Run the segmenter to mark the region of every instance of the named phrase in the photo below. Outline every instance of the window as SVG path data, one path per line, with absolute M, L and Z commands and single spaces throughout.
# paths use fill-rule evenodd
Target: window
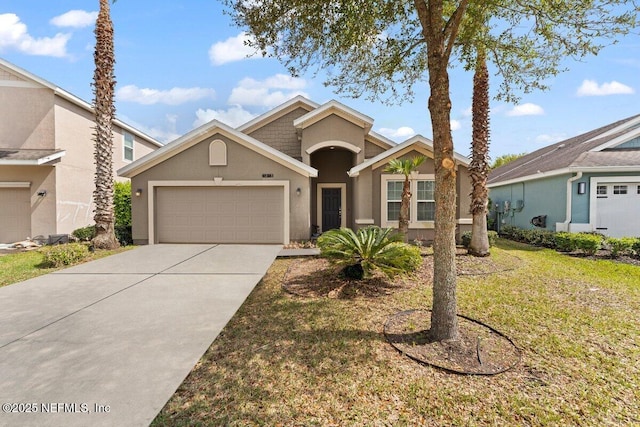
M 607 195 L 607 186 L 605 185 L 598 185 L 597 188 L 597 195 Z
M 388 221 L 397 221 L 399 217 L 402 197 L 403 181 L 387 181 L 387 217 Z
M 433 228 L 433 223 L 435 219 L 435 183 L 433 175 L 421 174 L 412 174 L 410 178 L 410 187 L 411 197 L 409 209 L 409 227 L 414 229 L 427 228 Z M 381 186 L 382 192 L 381 196 L 382 204 L 381 208 L 382 224 L 383 227 L 398 227 L 397 223 L 400 213 L 404 181 L 404 177 L 400 175 L 382 175 L 381 180 Z
M 424 180 L 422 181 L 417 181 L 417 221 L 434 221 L 435 217 L 435 205 L 434 194 L 435 182 Z
M 623 195 L 627 194 L 628 189 L 627 185 L 614 185 L 613 188 L 613 194 Z
M 129 161 L 133 161 L 134 157 L 134 137 L 131 133 L 124 132 L 124 136 L 123 155 L 124 159 Z

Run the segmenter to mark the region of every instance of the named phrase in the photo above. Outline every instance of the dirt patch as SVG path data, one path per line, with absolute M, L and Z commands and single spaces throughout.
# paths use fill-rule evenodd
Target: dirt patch
M 291 265 L 285 275 L 283 282 L 283 289 L 292 294 L 305 297 L 351 298 L 358 296 L 372 297 L 386 295 L 398 290 L 411 288 L 418 285 L 424 285 L 431 286 L 433 277 L 433 254 L 426 251 L 423 255 L 423 262 L 415 273 L 408 275 L 401 275 L 391 279 L 381 274 L 375 274 L 372 278 L 359 281 L 350 280 L 340 276 L 341 267 L 333 265 L 324 258 L 316 257 L 301 258 Z M 468 255 L 465 249 L 457 249 L 456 264 L 458 275 L 483 275 L 513 270 L 519 267 L 521 260 L 515 256 L 503 254 L 500 258 L 492 257 L 476 257 Z
M 410 310 L 398 313 L 390 317 L 385 325 L 384 332 L 387 339 L 397 350 L 418 362 L 459 374 L 492 375 L 504 372 L 514 367 L 520 360 L 521 355 L 520 351 L 507 337 L 486 325 L 462 316 L 458 316 L 459 332 L 459 339 L 454 341 L 433 341 L 428 334 L 431 323 L 431 312 L 423 310 Z

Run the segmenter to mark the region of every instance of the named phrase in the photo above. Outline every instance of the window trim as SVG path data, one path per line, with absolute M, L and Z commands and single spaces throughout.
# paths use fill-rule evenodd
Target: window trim
M 424 174 L 412 173 L 409 178 L 410 182 L 410 190 L 412 194 L 410 205 L 410 214 L 409 229 L 433 229 L 435 225 L 435 221 L 417 221 L 417 208 L 418 204 L 417 197 L 417 191 L 418 181 L 435 181 L 435 174 Z M 399 224 L 397 220 L 388 220 L 388 214 L 387 181 L 404 181 L 404 175 L 398 174 L 381 174 L 381 202 L 380 206 L 381 214 L 381 225 L 384 227 L 393 227 L 397 228 Z
M 133 134 L 126 131 L 123 131 L 123 149 L 122 153 L 123 161 L 128 162 L 133 162 L 135 159 L 135 137 Z M 131 135 L 131 147 L 128 147 L 127 148 L 127 135 Z M 128 148 L 131 150 L 131 159 L 127 159 L 126 155 L 127 151 Z

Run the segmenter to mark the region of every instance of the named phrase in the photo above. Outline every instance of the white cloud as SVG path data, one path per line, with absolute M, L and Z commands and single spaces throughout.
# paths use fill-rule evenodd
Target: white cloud
M 618 82 L 614 80 L 608 83 L 603 83 L 600 85 L 594 80 L 584 80 L 581 86 L 577 90 L 577 96 L 602 96 L 622 94 L 634 94 L 635 92 L 633 88 Z
M 50 23 L 55 26 L 62 27 L 82 28 L 94 25 L 98 15 L 98 11 L 89 12 L 82 10 L 72 10 L 61 15 L 55 17 L 50 20 Z
M 508 116 L 521 116 L 540 115 L 544 115 L 544 109 L 538 105 L 531 103 L 526 103 L 524 104 L 518 105 L 514 107 L 505 114 Z
M 228 100 L 229 104 L 233 104 L 247 106 L 259 106 L 271 108 L 281 104 L 296 96 L 301 95 L 307 97 L 309 95 L 301 90 L 305 88 L 307 83 L 304 79 L 297 78 L 282 74 L 277 74 L 261 81 L 250 78 L 245 78 L 241 80 L 235 88 L 233 88 Z
M 247 59 L 257 59 L 262 58 L 255 49 L 250 47 L 245 44 L 245 41 L 250 40 L 250 36 L 246 32 L 242 32 L 235 37 L 231 37 L 224 41 L 220 42 L 214 43 L 209 50 L 209 57 L 213 65 L 221 65 L 227 63 L 239 61 Z
M 183 135 L 176 132 L 176 125 L 178 117 L 177 115 L 167 114 L 165 117 L 167 124 L 159 127 L 150 127 L 123 115 L 119 116 L 119 119 L 134 127 L 143 133 L 152 137 L 158 141 L 165 144 Z
M 211 89 L 195 87 L 193 88 L 181 88 L 177 87 L 169 90 L 163 90 L 144 88 L 139 88 L 134 85 L 127 85 L 118 89 L 116 94 L 119 101 L 132 102 L 147 105 L 159 104 L 174 105 L 178 105 L 193 101 L 199 100 L 205 98 L 215 98 L 215 91 Z
M 72 35 L 59 33 L 52 37 L 35 38 L 29 34 L 26 24 L 22 23 L 20 19 L 17 15 L 10 13 L 0 14 L 0 52 L 12 49 L 30 55 L 61 57 L 67 56 L 66 47 L 67 43 Z
M 567 138 L 566 134 L 562 133 L 555 133 L 553 134 L 543 134 L 536 136 L 535 141 L 536 143 L 543 144 L 551 144 L 567 139 Z
M 377 131 L 381 134 L 391 139 L 396 140 L 405 140 L 417 134 L 412 128 L 408 127 L 400 127 L 396 129 L 390 128 L 381 128 Z
M 460 121 L 453 119 L 450 120 L 450 125 L 451 131 L 455 131 L 460 129 L 462 126 Z
M 234 128 L 251 120 L 257 116 L 245 110 L 241 106 L 235 105 L 226 110 L 198 109 L 196 112 L 196 119 L 193 124 L 194 127 L 198 127 L 215 119 Z
M 470 106 L 466 109 L 462 110 L 462 113 L 463 117 L 472 117 L 472 106 Z

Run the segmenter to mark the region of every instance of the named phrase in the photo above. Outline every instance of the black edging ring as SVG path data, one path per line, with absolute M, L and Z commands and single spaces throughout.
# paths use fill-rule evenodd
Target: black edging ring
M 507 367 L 498 371 L 489 373 L 479 372 L 473 372 L 461 371 L 437 365 L 413 356 L 400 349 L 390 340 L 387 331 L 388 325 L 391 319 L 397 316 L 422 311 L 427 312 L 431 312 L 431 310 L 412 309 L 399 312 L 393 315 L 389 316 L 385 323 L 383 332 L 389 344 L 399 352 L 414 361 L 420 364 L 433 367 L 450 373 L 462 375 L 492 376 L 506 372 L 512 369 L 522 361 L 522 352 L 518 346 L 506 335 L 494 328 L 478 320 L 459 314 L 456 316 L 482 326 L 488 329 L 499 336 L 507 340 L 515 349 L 518 357 L 514 363 Z

